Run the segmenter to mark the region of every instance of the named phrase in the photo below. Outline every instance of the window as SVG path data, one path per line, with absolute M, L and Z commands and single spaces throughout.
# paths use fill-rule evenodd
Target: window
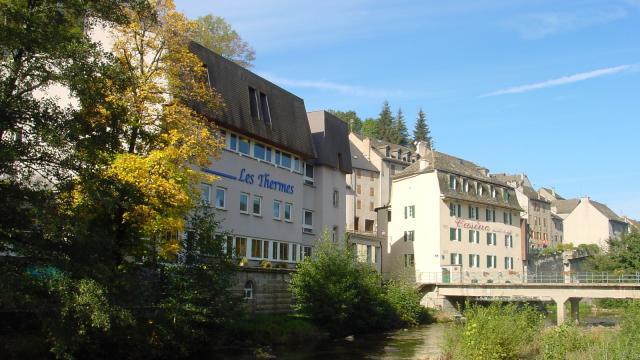
M 453 265 L 462 265 L 462 254 L 456 253 L 451 253 L 450 256 L 450 264 Z
M 281 208 L 282 202 L 277 200 L 274 200 L 273 205 L 273 219 L 278 220 L 282 219 L 281 218 Z
M 253 215 L 260 216 L 261 216 L 261 205 L 262 197 L 260 196 L 254 195 L 253 200 L 253 207 L 252 209 Z
M 513 225 L 513 218 L 512 213 L 509 213 L 508 216 L 508 223 L 511 225 Z
M 365 219 L 365 231 L 368 232 L 373 232 L 374 230 L 374 220 L 369 219 Z
M 492 184 L 490 188 L 491 192 L 491 196 L 494 198 L 496 198 L 497 194 L 496 189 Z
M 240 193 L 240 212 L 243 213 L 248 213 L 248 202 L 249 194 L 245 193 Z
M 469 230 L 469 243 L 474 243 L 479 244 L 479 239 L 480 235 L 479 231 L 473 230 Z
M 272 242 L 272 252 L 271 257 L 273 260 L 277 260 L 278 256 L 278 243 L 276 242 Z
M 205 184 L 201 184 L 201 200 L 207 205 L 211 204 L 210 203 L 210 197 L 211 185 Z
M 487 233 L 487 245 L 491 245 L 495 246 L 497 245 L 496 238 L 496 234 L 494 233 Z
M 356 169 L 356 178 L 359 179 L 360 179 L 362 175 L 362 171 L 360 169 Z
M 453 241 L 461 241 L 462 237 L 462 229 L 450 228 L 450 240 Z
M 509 202 L 510 198 L 510 194 L 508 190 L 509 189 L 504 189 L 503 192 L 503 196 L 505 201 L 508 202 Z
M 338 238 L 338 226 L 334 225 L 332 228 L 332 234 L 331 232 L 332 238 L 332 242 L 335 243 Z
M 297 262 L 298 254 L 298 245 L 296 244 L 292 244 L 291 260 L 295 262 L 296 260 Z
M 487 268 L 496 268 L 497 266 L 496 262 L 497 259 L 495 255 L 487 255 Z
M 242 258 L 247 256 L 247 239 L 242 237 L 236 237 L 235 249 L 235 253 L 236 257 Z
M 463 191 L 466 193 L 470 192 L 469 191 L 469 183 L 467 179 L 465 178 L 463 178 Z
M 312 255 L 312 248 L 307 246 L 303 246 L 305 247 L 301 247 L 301 249 L 303 253 L 304 257 L 302 256 L 299 258 L 302 260 L 305 258 L 310 258 Z
M 513 248 L 513 239 L 512 235 L 505 235 L 505 247 L 512 248 Z
M 506 211 L 504 212 L 503 213 L 503 222 L 506 224 L 510 223 L 509 222 L 509 216 L 507 215 L 509 215 Z
M 239 137 L 239 140 L 238 151 L 241 153 L 248 155 L 250 154 L 250 142 L 249 140 L 245 138 Z
M 505 257 L 504 260 L 505 269 L 509 270 L 513 270 L 513 257 Z
M 339 191 L 334 189 L 333 194 L 332 203 L 334 208 L 338 208 L 339 204 Z
M 289 244 L 287 243 L 279 243 L 279 260 L 285 260 L 285 261 L 289 260 Z
M 361 194 L 361 185 L 359 184 L 357 185 L 356 186 L 356 192 L 357 194 Z
M 370 187 L 369 195 L 372 196 L 374 196 L 374 188 L 372 187 Z
M 286 153 L 282 153 L 281 156 L 281 166 L 287 168 L 287 169 L 291 169 L 291 155 Z
M 267 126 L 271 126 L 271 120 L 269 107 L 268 100 L 267 96 L 264 93 L 260 92 L 260 105 L 261 115 L 262 119 Z
M 265 259 L 269 258 L 269 241 L 265 240 L 263 242 L 263 256 Z
M 304 181 L 306 184 L 313 185 L 314 183 L 314 166 L 308 163 L 305 163 L 304 170 Z
M 460 204 L 456 204 L 450 203 L 450 216 L 454 216 L 459 217 L 461 216 L 461 206 Z
M 249 98 L 250 110 L 251 116 L 255 119 L 259 119 L 260 115 L 259 116 L 258 105 L 258 99 L 256 90 L 252 87 L 248 87 L 249 93 Z
M 369 174 L 370 180 L 373 181 L 374 179 L 374 172 L 370 171 Z
M 479 219 L 479 209 L 478 207 L 474 207 L 470 205 L 469 204 L 468 210 L 469 218 L 472 219 Z
M 366 261 L 367 263 L 371 263 L 372 261 L 372 247 L 371 245 L 367 245 L 366 250 Z
M 450 174 L 449 177 L 449 185 L 450 189 L 456 190 L 455 189 L 457 188 L 456 178 L 455 176 Z
M 357 209 L 361 209 L 361 201 L 359 198 L 356 202 L 356 207 Z
M 237 151 L 237 136 L 234 134 L 230 134 L 229 147 L 229 149 L 233 151 Z
M 303 217 L 303 230 L 304 232 L 311 233 L 313 228 L 313 212 L 309 210 L 304 210 Z
M 284 214 L 284 220 L 290 222 L 292 221 L 292 211 L 293 205 L 290 203 L 285 203 Z
M 293 157 L 293 170 L 298 173 L 302 173 L 301 162 L 299 158 L 297 157 Z
M 415 218 L 415 206 L 413 205 L 409 206 L 405 206 L 404 211 L 405 209 L 405 219 L 408 218 Z
M 404 259 L 405 267 L 413 267 L 415 264 L 414 254 L 404 254 Z
M 226 189 L 217 186 L 216 191 L 216 197 L 215 204 L 216 208 L 221 209 L 225 209 L 226 203 Z
M 495 222 L 495 213 L 496 215 L 495 209 L 486 209 L 486 221 L 490 221 Z
M 354 217 L 354 231 L 358 231 L 359 229 L 359 217 L 355 216 L 357 217 Z
M 262 258 L 262 253 L 263 247 L 262 240 L 254 239 L 252 239 L 251 244 L 251 257 L 256 258 Z
M 484 192 L 484 186 L 480 183 L 477 184 L 477 189 L 476 189 L 478 197 L 479 196 L 483 196 Z
M 262 144 L 254 143 L 253 152 L 253 156 L 258 159 L 265 160 L 266 160 L 266 147 Z
M 480 266 L 480 255 L 474 254 L 469 254 L 468 259 L 469 257 L 469 265 L 468 263 L 469 268 L 479 268 Z
M 372 211 L 374 211 L 375 207 L 374 208 L 374 203 L 372 202 L 370 202 L 369 210 Z
M 277 165 L 281 165 L 281 152 L 279 150 L 275 150 L 275 164 Z
M 251 281 L 247 281 L 244 286 L 244 300 L 248 300 L 253 298 L 253 282 Z
M 409 230 L 411 231 L 405 231 L 404 234 L 404 241 L 414 241 L 414 230 Z
M 270 147 L 266 147 L 266 155 L 265 160 L 268 162 L 272 162 L 272 149 Z

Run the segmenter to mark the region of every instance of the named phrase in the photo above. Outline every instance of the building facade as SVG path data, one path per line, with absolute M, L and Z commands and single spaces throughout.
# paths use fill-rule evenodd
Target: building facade
M 588 197 L 583 197 L 579 199 L 560 200 L 553 203 L 554 208 L 563 219 L 564 233 L 564 240 L 577 246 L 583 244 L 594 244 L 599 246 L 605 250 L 607 247 L 607 240 L 611 238 L 617 238 L 622 234 L 628 232 L 628 223 L 604 204 L 592 200 Z
M 491 177 L 500 181 L 507 183 L 515 189 L 519 205 L 524 210 L 521 214 L 522 218 L 526 220 L 526 240 L 529 247 L 533 249 L 540 249 L 556 245 L 562 241 L 562 227 L 554 223 L 551 210 L 551 202 L 535 191 L 527 175 L 523 174 L 516 174 L 512 175 L 503 173 L 501 174 L 490 174 Z
M 214 113 L 193 104 L 194 108 L 208 116 L 219 128 L 220 136 L 225 145 L 221 153 L 204 172 L 217 176 L 216 182 L 202 184 L 202 199 L 216 209 L 221 231 L 230 234 L 227 243 L 237 257 L 245 260 L 248 266 L 257 266 L 262 260 L 292 268 L 295 263 L 312 254 L 314 244 L 323 231 L 327 230 L 336 241 L 344 235 L 346 185 L 344 181 L 345 174 L 351 172 L 350 156 L 346 125 L 338 119 L 323 112 L 307 114 L 303 100 L 251 72 L 193 42 L 191 49 L 203 62 L 208 71 L 210 84 L 222 95 L 226 106 L 223 113 Z
M 394 177 L 391 198 L 391 218 L 385 250 L 387 257 L 383 263 L 383 273 L 402 273 L 414 276 L 416 281 L 453 281 L 458 277 L 480 282 L 516 282 L 524 269 L 522 253 L 522 238 L 520 230 L 520 209 L 513 187 L 488 176 L 488 170 L 468 161 L 424 148 L 424 143 L 419 143 L 420 159 Z

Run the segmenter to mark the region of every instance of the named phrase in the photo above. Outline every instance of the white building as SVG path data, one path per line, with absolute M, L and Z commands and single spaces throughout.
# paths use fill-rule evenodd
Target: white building
M 383 273 L 413 275 L 418 282 L 433 281 L 452 281 L 463 276 L 467 281 L 490 282 L 518 281 L 524 269 L 520 220 L 520 209 L 513 187 L 488 176 L 488 170 L 468 161 L 425 148 L 424 143 L 418 144 L 420 159 L 415 163 L 393 177 L 391 197 L 391 221 L 389 225 L 389 234 L 384 249 Z
M 345 233 L 345 174 L 351 171 L 347 124 L 325 112 L 306 113 L 303 100 L 268 81 L 195 43 L 190 48 L 203 62 L 208 71 L 210 84 L 224 97 L 226 109 L 220 117 L 194 104 L 195 109 L 208 115 L 219 127 L 226 145 L 218 159 L 212 159 L 211 167 L 201 170 L 219 177 L 216 182 L 202 185 L 204 199 L 217 209 L 221 230 L 232 234 L 228 241 L 238 258 L 247 257 L 250 266 L 258 265 L 263 260 L 291 267 L 305 256 L 309 256 L 316 241 L 325 229 L 337 241 Z

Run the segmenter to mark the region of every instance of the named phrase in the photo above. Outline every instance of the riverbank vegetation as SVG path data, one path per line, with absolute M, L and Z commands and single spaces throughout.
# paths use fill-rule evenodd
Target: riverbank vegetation
M 488 306 L 470 305 L 463 311 L 465 321 L 454 325 L 449 329 L 443 349 L 446 359 L 456 360 L 471 359 L 524 359 L 557 360 L 636 359 L 640 358 L 640 302 L 629 302 L 624 309 L 620 327 L 604 328 L 600 327 L 584 328 L 569 324 L 558 326 L 544 327 L 541 314 L 528 307 L 518 307 L 513 304 L 494 303 Z
M 359 261 L 352 247 L 342 243 L 338 244 L 328 240 L 326 234 L 314 249 L 314 257 L 305 259 L 299 266 L 297 272 L 293 274 L 290 287 L 296 300 L 296 310 L 301 314 L 309 317 L 314 323 L 335 335 L 380 331 L 405 326 L 410 326 L 429 321 L 431 317 L 425 308 L 420 305 L 418 292 L 410 285 L 400 281 L 384 282 L 381 276 L 368 264 Z

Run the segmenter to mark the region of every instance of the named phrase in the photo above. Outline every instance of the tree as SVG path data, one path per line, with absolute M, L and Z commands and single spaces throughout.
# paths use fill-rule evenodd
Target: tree
M 388 101 L 385 100 L 377 121 L 377 134 L 380 140 L 391 142 L 394 140 L 394 130 L 393 123 L 394 121 Z
M 363 122 L 361 130 L 362 130 L 362 135 L 372 138 L 379 138 L 378 127 L 378 123 L 376 119 L 372 118 L 368 118 L 363 121 Z
M 247 42 L 243 40 L 237 32 L 221 17 L 209 15 L 196 18 L 197 26 L 193 34 L 193 39 L 204 46 L 230 60 L 246 68 L 252 67 L 252 63 L 255 59 L 255 51 Z
M 416 120 L 415 127 L 413 134 L 413 139 L 414 143 L 419 142 L 417 141 L 422 141 L 426 142 L 429 149 L 433 149 L 433 141 L 430 133 L 430 129 L 426 121 L 426 116 L 422 109 L 419 109 L 418 115 Z
M 341 243 L 336 244 L 329 239 L 329 235 L 325 232 L 314 249 L 314 258 L 306 258 L 298 267 L 297 272 L 292 275 L 290 288 L 296 300 L 296 310 L 310 317 L 316 324 L 327 329 L 334 334 L 346 334 L 387 328 L 393 317 L 391 307 L 385 302 L 380 276 L 366 264 L 357 261 L 356 255 L 351 247 Z
M 588 266 L 594 270 L 599 271 L 603 271 L 625 273 L 636 273 L 640 267 L 640 232 L 633 232 L 628 234 L 621 234 L 619 238 L 612 238 L 607 241 L 608 247 L 607 251 L 595 254 L 588 262 Z
M 403 114 L 401 108 L 398 108 L 397 114 L 394 120 L 393 127 L 393 139 L 392 143 L 404 146 L 409 146 L 409 137 Z
M 333 110 L 329 110 L 329 112 L 344 121 L 349 125 L 349 131 L 360 134 L 362 131 L 362 126 L 363 124 L 361 119 L 357 115 L 355 111 L 351 110 L 345 111 Z

